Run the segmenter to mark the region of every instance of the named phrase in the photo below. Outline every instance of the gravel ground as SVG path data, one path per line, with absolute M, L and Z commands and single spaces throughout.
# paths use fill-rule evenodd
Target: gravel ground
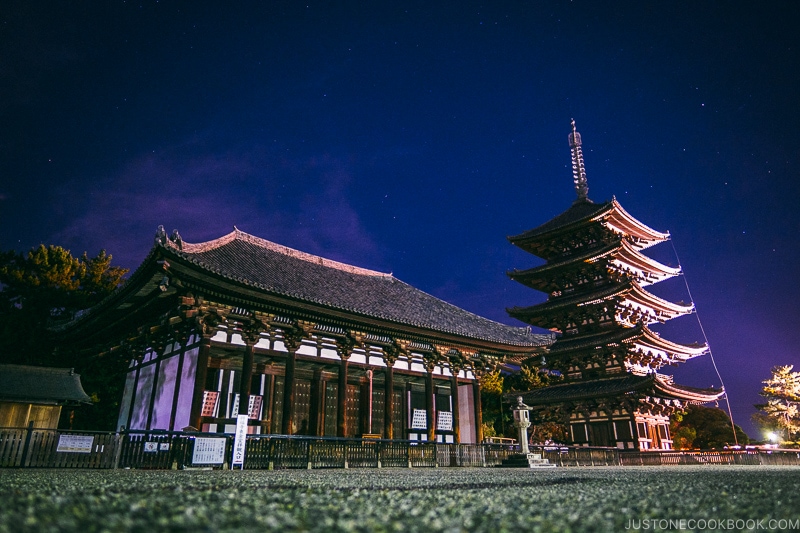
M 645 530 L 661 531 L 774 530 L 794 526 L 800 531 L 800 467 L 689 466 L 685 467 L 563 468 L 544 470 L 510 469 L 381 469 L 288 471 L 135 471 L 0 470 L 0 532 L 39 531 L 400 531 L 571 532 Z

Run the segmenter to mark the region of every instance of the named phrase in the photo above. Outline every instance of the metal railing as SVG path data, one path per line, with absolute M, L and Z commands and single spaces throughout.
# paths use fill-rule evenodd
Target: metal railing
M 626 453 L 616 448 L 594 447 L 545 446 L 541 447 L 531 446 L 531 451 L 535 453 L 542 453 L 542 458 L 549 460 L 549 462 L 558 466 L 566 467 L 593 466 L 617 466 L 621 465 L 620 457 Z
M 229 468 L 233 454 L 233 435 L 158 431 L 86 432 L 29 428 L 0 428 L 0 468 L 179 469 L 186 468 Z M 274 435 L 247 435 L 243 469 L 385 468 L 490 467 L 500 465 L 509 455 L 519 452 L 516 446 L 496 444 L 449 444 L 415 441 Z M 614 448 L 552 446 L 531 446 L 531 452 L 540 453 L 553 464 L 564 467 L 677 465 L 800 465 L 800 450 L 653 451 L 643 452 L 625 451 Z M 198 459 L 196 446 L 206 445 L 211 440 L 217 447 L 215 460 Z
M 89 432 L 29 428 L 0 428 L 0 467 L 35 468 L 128 468 L 143 469 L 216 468 L 229 467 L 231 460 L 234 436 L 229 434 L 190 433 L 161 431 Z M 414 467 L 480 467 L 498 464 L 513 450 L 493 445 L 449 444 L 416 441 L 272 435 L 247 435 L 244 469 L 288 469 Z M 196 462 L 195 447 L 199 439 L 211 439 L 220 443 L 220 459 L 214 463 Z
M 620 465 L 625 466 L 650 466 L 673 465 L 800 465 L 800 450 L 778 449 L 773 450 L 763 449 L 754 449 L 752 450 L 717 450 L 626 452 L 620 453 Z

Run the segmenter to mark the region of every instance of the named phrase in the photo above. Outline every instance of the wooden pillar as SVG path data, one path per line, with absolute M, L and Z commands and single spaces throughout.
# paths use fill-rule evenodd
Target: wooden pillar
M 338 379 L 337 416 L 337 437 L 346 437 L 348 432 L 346 413 L 347 399 L 347 390 L 349 359 L 352 354 L 355 347 L 358 343 L 357 335 L 353 332 L 350 332 L 343 337 L 336 340 L 337 352 L 340 358 L 340 365 Z
M 394 393 L 393 366 L 390 366 L 387 361 L 387 368 L 385 372 L 384 387 L 384 395 L 385 399 L 384 404 L 384 438 L 389 439 L 394 439 L 394 428 L 393 424 L 394 420 Z
M 435 431 L 436 427 L 435 420 L 435 407 L 434 396 L 435 392 L 433 378 L 433 372 L 434 366 L 429 364 L 426 368 L 427 372 L 425 384 L 426 404 L 426 408 L 428 424 L 428 441 L 435 441 Z
M 323 429 L 321 425 L 324 418 L 321 414 L 322 412 L 325 387 L 325 383 L 322 377 L 322 369 L 318 368 L 314 372 L 313 378 L 311 382 L 310 395 L 310 404 L 308 430 L 310 436 L 319 436 L 323 434 Z
M 407 343 L 398 339 L 394 339 L 391 343 L 383 348 L 383 359 L 386 366 L 384 382 L 384 395 L 385 399 L 384 406 L 384 439 L 395 439 L 394 416 L 394 366 L 401 354 L 407 356 Z M 405 438 L 404 434 L 401 438 Z
M 482 415 L 480 382 L 477 375 L 472 383 L 473 399 L 475 418 L 475 432 L 477 444 L 480 444 L 483 440 Z
M 338 379 L 337 414 L 337 437 L 343 437 L 347 436 L 347 420 L 346 416 L 347 394 L 348 371 L 349 359 L 350 354 L 339 353 L 341 358 Z
M 294 434 L 294 423 L 293 419 L 294 413 L 295 389 L 295 385 L 296 349 L 287 347 L 288 351 L 286 358 L 282 415 L 282 422 L 281 433 L 288 435 Z
M 190 422 L 191 425 L 198 430 L 202 430 L 201 416 L 202 412 L 205 386 L 210 355 L 212 333 L 203 332 L 201 342 L 198 352 L 192 403 Z
M 460 433 L 459 416 L 458 380 L 457 375 L 459 371 L 458 368 L 451 367 L 451 390 L 452 412 L 452 420 L 454 436 L 454 443 L 459 444 L 461 440 Z
M 262 420 L 263 433 L 271 434 L 273 430 L 272 425 L 274 404 L 275 384 L 275 375 L 270 374 L 268 377 L 268 394 L 266 398 L 264 398 L 264 416 Z
M 362 409 L 360 409 L 361 433 L 365 433 L 372 434 L 373 395 L 373 371 L 369 368 L 366 372 L 366 382 L 362 384 L 361 395 L 361 403 Z
M 303 341 L 315 326 L 313 324 L 301 321 L 297 321 L 294 325 L 283 328 L 283 343 L 287 350 L 286 364 L 285 369 L 281 432 L 284 434 L 290 435 L 295 433 L 295 379 L 296 353 L 300 347 Z
M 251 391 L 251 387 L 253 371 L 254 351 L 254 343 L 248 339 L 246 341 L 242 364 L 239 388 L 239 402 L 238 415 L 249 415 L 249 399 Z

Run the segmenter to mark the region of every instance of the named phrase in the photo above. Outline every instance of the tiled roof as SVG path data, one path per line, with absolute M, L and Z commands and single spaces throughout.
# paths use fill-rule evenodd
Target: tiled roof
M 627 374 L 623 376 L 589 381 L 585 381 L 554 385 L 522 393 L 505 395 L 507 399 L 512 399 L 512 396 L 522 396 L 523 402 L 532 406 L 567 401 L 573 401 L 592 398 L 610 397 L 629 393 L 648 388 L 655 382 L 655 375 L 642 376 Z
M 576 268 L 580 268 L 586 264 L 591 263 L 604 256 L 612 253 L 621 247 L 621 242 L 619 241 L 587 249 L 576 255 L 561 259 L 547 262 L 543 265 L 523 270 L 516 269 L 506 273 L 512 279 L 529 285 L 533 283 L 537 280 L 548 281 L 556 275 L 552 272 L 557 272 L 563 269 Z
M 599 288 L 591 287 L 589 291 L 582 291 L 575 293 L 549 299 L 545 302 L 527 307 L 516 307 L 506 310 L 510 315 L 521 320 L 528 321 L 544 316 L 546 318 L 552 317 L 553 313 L 561 309 L 577 307 L 593 302 L 601 302 L 616 296 L 631 289 L 632 283 L 629 279 L 619 283 L 611 283 Z
M 705 389 L 684 386 L 675 384 L 669 376 L 659 374 L 639 375 L 627 374 L 623 376 L 555 385 L 522 393 L 512 393 L 505 395 L 506 400 L 514 401 L 517 396 L 522 396 L 523 402 L 531 406 L 570 401 L 577 401 L 593 398 L 605 398 L 618 396 L 635 392 L 641 392 L 664 398 L 681 400 L 696 403 L 703 403 L 713 401 L 721 397 L 724 393 L 724 389 L 709 388 Z
M 553 342 L 550 334 L 534 334 L 526 327 L 512 327 L 481 317 L 438 299 L 401 281 L 390 274 L 368 270 L 305 253 L 236 230 L 222 238 L 199 244 L 182 243 L 180 247 L 168 239 L 162 246 L 208 271 L 255 288 L 267 294 L 276 294 L 370 317 L 475 339 L 487 340 L 517 346 L 542 346 Z
M 622 342 L 628 339 L 638 337 L 643 335 L 646 327 L 642 324 L 632 328 L 616 327 L 598 332 L 584 335 L 568 335 L 560 337 L 549 349 L 549 353 L 563 353 L 581 349 L 602 347 Z
M 546 233 L 557 230 L 575 223 L 593 218 L 611 209 L 613 206 L 612 202 L 605 202 L 601 204 L 596 204 L 587 199 L 585 200 L 577 200 L 567 210 L 541 225 L 516 236 L 508 237 L 509 241 L 515 244 Z
M 0 400 L 27 403 L 91 403 L 90 399 L 83 390 L 80 380 L 80 375 L 76 374 L 70 369 L 39 367 L 19 365 L 0 365 Z

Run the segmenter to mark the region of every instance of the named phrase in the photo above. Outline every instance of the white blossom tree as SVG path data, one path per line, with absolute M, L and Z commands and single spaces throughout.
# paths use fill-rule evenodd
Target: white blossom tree
M 775 428 L 785 433 L 786 440 L 791 441 L 796 440 L 800 433 L 800 372 L 793 371 L 793 365 L 775 366 L 771 370 L 772 375 L 769 379 L 762 381 L 764 385 L 760 394 L 766 399 L 768 403 L 756 405 L 759 411 L 755 416 L 756 421 L 766 428 Z

